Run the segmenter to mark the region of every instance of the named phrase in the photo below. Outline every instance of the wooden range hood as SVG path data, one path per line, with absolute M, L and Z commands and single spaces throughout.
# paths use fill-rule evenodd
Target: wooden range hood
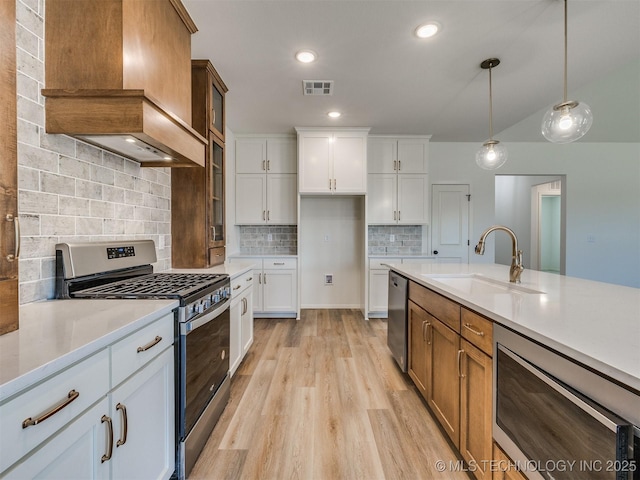
M 207 140 L 191 128 L 191 35 L 198 30 L 180 0 L 103 0 L 95 2 L 80 2 L 76 0 L 47 0 L 45 22 L 45 88 L 41 91 L 45 99 L 45 128 L 47 133 L 66 134 L 139 162 L 144 166 L 176 167 L 189 166 L 204 166 Z

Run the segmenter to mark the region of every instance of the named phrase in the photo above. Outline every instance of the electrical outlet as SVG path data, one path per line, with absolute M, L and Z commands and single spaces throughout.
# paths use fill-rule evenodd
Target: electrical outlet
M 395 242 L 395 236 L 394 234 L 390 234 L 390 242 Z
M 267 241 L 271 242 L 272 240 L 273 242 L 273 238 L 272 234 L 268 234 L 267 237 Z
M 331 274 L 325 274 L 325 285 L 333 285 L 333 275 Z

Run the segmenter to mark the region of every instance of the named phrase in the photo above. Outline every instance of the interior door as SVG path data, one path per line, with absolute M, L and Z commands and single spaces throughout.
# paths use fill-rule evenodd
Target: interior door
M 469 205 L 470 201 L 469 190 L 469 185 L 433 185 L 432 194 L 432 222 L 431 245 L 432 254 L 437 256 L 439 263 L 469 263 Z

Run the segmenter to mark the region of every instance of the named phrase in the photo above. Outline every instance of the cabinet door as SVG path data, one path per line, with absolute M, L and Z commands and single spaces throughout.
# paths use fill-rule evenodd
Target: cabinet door
M 267 138 L 267 169 L 268 173 L 290 173 L 295 174 L 297 171 L 297 141 L 293 138 Z
M 436 321 L 432 316 L 409 300 L 408 305 L 409 324 L 408 355 L 408 372 L 414 383 L 424 398 L 428 399 L 428 374 L 427 367 L 429 354 L 427 340 L 427 328 Z
M 241 174 L 236 176 L 236 224 L 240 225 L 245 224 L 253 225 L 266 223 L 266 190 L 267 192 L 266 177 L 264 174 Z
M 253 270 L 253 295 L 252 293 L 253 300 L 253 312 L 263 312 L 263 275 L 262 268 Z
M 241 338 L 242 358 L 245 355 L 253 343 L 253 332 L 254 328 L 253 321 L 253 289 L 246 289 L 243 298 L 243 308 L 241 311 Z
M 330 168 L 331 152 L 331 144 L 332 134 L 327 132 L 305 132 L 304 134 L 300 134 L 298 142 L 299 162 L 299 189 L 300 193 L 331 193 L 331 188 L 332 172 Z
M 368 206 L 368 223 L 373 224 L 397 224 L 397 175 L 393 173 L 391 174 L 372 174 L 368 175 L 368 198 L 367 202 Z
M 366 161 L 366 135 L 344 132 L 339 132 L 334 134 L 333 149 L 333 159 L 332 166 L 333 170 L 334 188 L 334 193 L 366 193 L 367 182 Z
M 207 194 L 208 202 L 208 235 L 210 247 L 223 246 L 225 239 L 224 225 L 225 195 L 224 181 L 225 177 L 224 156 L 224 144 L 219 142 L 219 140 L 212 138 L 210 142 L 208 169 L 208 183 L 209 185 Z
M 285 269 L 265 269 L 263 275 L 263 312 L 296 312 L 296 271 Z
M 223 141 L 225 137 L 225 94 L 226 90 L 215 78 L 211 78 L 211 86 L 210 90 L 211 96 L 211 106 L 210 127 L 211 131 Z
M 266 173 L 267 146 L 267 141 L 263 138 L 238 138 L 236 141 L 236 174 Z
M 397 158 L 398 162 L 397 171 L 401 174 L 424 174 L 428 173 L 428 140 L 424 139 L 399 139 L 397 148 L 398 152 Z
M 428 329 L 427 340 L 431 347 L 427 368 L 429 381 L 427 402 L 456 447 L 459 446 L 460 386 L 459 375 L 460 362 L 459 343 L 459 335 L 439 321 L 434 321 Z
M 383 138 L 369 137 L 368 144 L 368 172 L 381 174 L 386 173 L 396 173 L 397 165 L 397 140 L 394 138 Z
M 104 396 L 101 401 L 96 404 L 62 430 L 41 448 L 8 471 L 2 474 L 2 478 L 52 478 L 69 479 L 73 478 L 92 479 L 109 479 L 110 461 L 101 462 L 101 457 L 109 452 L 108 440 L 110 440 L 108 422 L 101 420 L 103 415 L 108 418 L 108 400 Z
M 406 175 L 402 174 L 397 177 L 398 184 L 397 193 L 398 197 L 397 218 L 399 224 L 409 224 L 411 225 L 428 223 L 428 184 L 426 175 Z
M 231 375 L 232 377 L 241 361 L 242 355 L 241 333 L 242 323 L 241 317 L 244 304 L 243 297 L 233 301 L 230 308 L 230 336 L 229 359 L 229 364 Z
M 278 224 L 293 225 L 297 223 L 297 180 L 295 174 L 268 174 L 266 191 L 267 199 L 266 203 L 267 207 L 267 223 L 272 224 Z
M 461 387 L 460 396 L 461 400 L 460 421 L 460 444 L 459 449 L 464 459 L 469 463 L 474 462 L 478 467 L 473 473 L 480 480 L 490 480 L 492 471 L 484 460 L 491 459 L 492 451 L 492 359 L 478 348 L 462 338 L 460 347 L 464 352 L 461 357 L 461 375 L 460 379 Z
M 388 289 L 389 275 L 388 270 L 378 269 L 380 270 L 369 270 L 369 312 L 388 312 Z
M 127 478 L 168 479 L 175 470 L 175 461 L 174 352 L 173 347 L 167 349 L 150 363 L 110 394 L 111 417 L 114 425 L 114 441 L 112 462 L 112 477 L 118 479 Z

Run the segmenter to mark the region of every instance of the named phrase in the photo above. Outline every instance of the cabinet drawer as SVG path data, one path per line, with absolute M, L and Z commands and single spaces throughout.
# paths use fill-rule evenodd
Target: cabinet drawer
M 167 348 L 174 343 L 174 315 L 171 313 L 133 333 L 126 338 L 116 343 L 111 348 L 112 379 L 111 387 L 116 386 Z
M 462 307 L 461 312 L 461 333 L 464 338 L 479 348 L 490 356 L 492 355 L 493 340 L 492 342 L 493 323 L 492 321 L 481 316 L 474 312 Z
M 107 348 L 63 371 L 8 401 L 0 407 L 0 473 L 59 430 L 67 425 L 76 417 L 109 391 L 109 353 Z M 22 427 L 27 419 L 39 420 L 37 424 Z
M 414 282 L 410 282 L 409 289 L 409 298 L 439 320 L 458 333 L 460 333 L 460 306 L 456 303 Z
M 280 258 L 263 258 L 263 269 L 267 270 L 276 269 L 295 269 L 297 264 L 297 258 L 284 257 Z
M 237 297 L 248 288 L 253 285 L 253 272 L 254 271 L 250 270 L 237 277 L 231 279 L 231 291 L 232 299 Z
M 225 260 L 225 247 L 217 247 L 209 249 L 209 264 L 212 266 L 223 264 Z
M 388 270 L 390 268 L 381 264 L 401 264 L 401 258 L 397 257 L 390 257 L 383 259 L 379 258 L 375 259 L 369 259 L 369 268 L 377 270 Z

